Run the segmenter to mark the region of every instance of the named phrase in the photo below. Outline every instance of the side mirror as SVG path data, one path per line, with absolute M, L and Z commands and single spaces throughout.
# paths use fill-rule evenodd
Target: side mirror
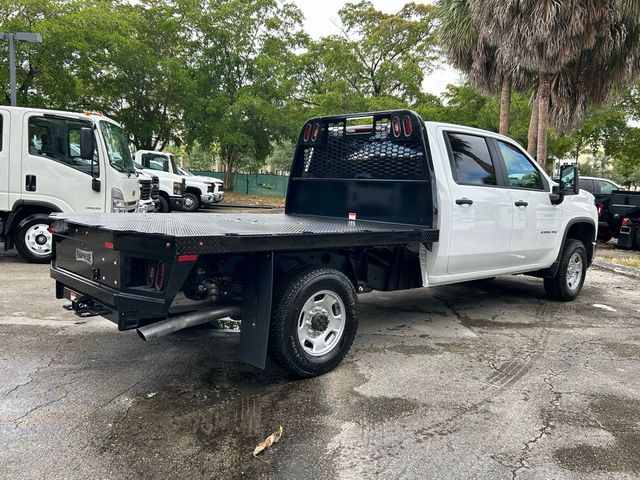
M 565 194 L 561 193 L 560 186 L 556 185 L 555 184 L 552 188 L 552 193 L 548 196 L 550 196 L 551 204 L 554 205 L 558 205 L 562 203 L 564 199 L 564 195 Z
M 562 203 L 566 195 L 577 195 L 579 192 L 579 182 L 578 167 L 574 165 L 563 165 L 560 170 L 560 176 L 557 180 L 559 185 L 554 185 L 550 197 L 551 202 L 554 206 Z
M 80 158 L 88 160 L 93 160 L 94 153 L 95 147 L 94 137 L 92 129 L 87 127 L 82 127 L 80 130 Z
M 577 195 L 579 192 L 579 180 L 578 167 L 574 165 L 565 165 L 561 167 L 560 172 L 559 184 L 560 192 L 566 195 Z

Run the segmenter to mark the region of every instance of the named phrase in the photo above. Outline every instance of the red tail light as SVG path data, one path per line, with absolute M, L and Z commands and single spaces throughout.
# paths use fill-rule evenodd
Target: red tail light
M 152 288 L 153 288 L 156 282 L 156 277 L 157 265 L 155 261 L 149 261 L 148 264 L 147 268 L 146 283 L 147 287 Z
M 407 115 L 403 117 L 403 125 L 404 133 L 405 137 L 410 137 L 412 134 L 412 125 L 411 118 Z
M 318 138 L 319 137 L 320 127 L 319 123 L 315 123 L 313 127 L 313 131 L 312 135 L 311 140 L 315 142 Z
M 162 290 L 164 279 L 165 268 L 163 262 L 159 262 L 157 268 L 157 272 L 155 278 L 155 288 L 158 290 Z
M 395 116 L 392 119 L 392 130 L 395 137 L 399 137 L 401 134 L 401 122 L 399 117 Z
M 601 216 L 602 215 L 603 207 L 600 203 L 598 206 L 597 204 L 597 210 L 598 216 Z
M 307 124 L 305 127 L 303 139 L 304 139 L 304 142 L 308 142 L 309 141 L 311 137 L 312 129 L 311 124 Z
M 620 225 L 627 227 L 625 226 L 629 226 L 629 219 L 625 217 L 624 219 L 623 217 L 622 224 Z

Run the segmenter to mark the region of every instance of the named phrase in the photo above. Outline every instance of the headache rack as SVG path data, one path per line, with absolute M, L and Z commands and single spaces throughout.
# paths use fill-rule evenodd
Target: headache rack
M 308 121 L 301 131 L 292 165 L 286 204 L 286 213 L 379 221 L 394 223 L 413 224 L 429 227 L 435 225 L 436 199 L 432 165 L 423 121 L 417 113 L 406 110 L 399 110 L 315 118 Z

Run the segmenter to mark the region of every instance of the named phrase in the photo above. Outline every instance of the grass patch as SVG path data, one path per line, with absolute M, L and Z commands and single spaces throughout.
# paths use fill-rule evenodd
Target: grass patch
M 636 268 L 640 268 L 640 258 L 632 257 L 613 257 L 606 259 L 611 262 L 618 265 Z
M 225 196 L 224 203 L 237 204 L 243 204 L 258 205 L 280 207 L 284 207 L 285 199 L 283 198 L 266 196 L 248 195 L 235 192 L 225 192 Z

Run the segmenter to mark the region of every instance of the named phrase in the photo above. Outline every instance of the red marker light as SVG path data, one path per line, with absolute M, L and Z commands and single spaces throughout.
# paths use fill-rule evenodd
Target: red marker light
M 629 224 L 629 218 L 625 218 L 627 217 L 623 218 L 622 222 L 622 226 L 628 226 Z
M 412 125 L 411 118 L 407 115 L 403 117 L 403 125 L 404 133 L 405 137 L 410 137 L 412 133 Z
M 303 139 L 304 139 L 304 142 L 308 142 L 309 141 L 311 137 L 312 129 L 311 124 L 307 124 L 305 127 Z
M 319 137 L 320 127 L 319 123 L 315 123 L 313 127 L 313 131 L 312 135 L 311 140 L 315 142 L 318 138 Z
M 155 288 L 158 290 L 162 290 L 164 279 L 165 268 L 163 262 L 159 262 L 158 264 L 157 271 L 155 278 Z
M 114 244 L 111 242 L 104 241 L 104 246 L 106 249 L 113 250 L 114 248 Z
M 395 115 L 392 119 L 392 130 L 395 137 L 399 137 L 401 134 L 401 125 L 400 118 L 396 116 Z
M 197 260 L 198 256 L 195 254 L 186 254 L 188 255 L 184 255 L 178 256 L 178 262 L 193 262 Z

